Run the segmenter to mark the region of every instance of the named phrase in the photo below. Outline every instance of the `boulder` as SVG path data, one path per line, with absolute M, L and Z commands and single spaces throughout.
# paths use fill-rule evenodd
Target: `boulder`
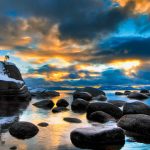
M 122 107 L 126 102 L 122 100 L 109 100 L 108 102 L 118 107 Z
M 86 101 L 82 99 L 76 99 L 72 102 L 71 107 L 71 109 L 75 112 L 86 112 L 87 108 L 89 103 Z
M 86 128 L 78 128 L 72 131 L 70 137 L 73 144 L 77 147 L 85 149 L 101 149 L 102 145 L 103 146 L 114 144 L 119 144 L 123 143 L 124 145 L 125 136 L 123 130 L 121 128 L 113 127 L 115 128 L 107 127 L 103 127 L 105 128 L 99 127 L 88 127 Z
M 90 101 L 92 99 L 92 95 L 90 93 L 86 92 L 77 92 L 73 93 L 73 98 L 75 99 L 79 98 L 83 99 L 87 101 Z
M 39 108 L 48 109 L 52 109 L 54 105 L 54 102 L 51 100 L 42 100 L 44 101 L 37 102 L 33 104 L 35 106 Z
M 92 98 L 92 100 L 102 101 L 106 101 L 107 99 L 108 98 L 104 95 L 99 95 L 97 96 Z
M 124 95 L 128 95 L 132 92 L 127 90 L 126 90 L 124 93 Z
M 149 115 L 141 114 L 128 114 L 130 115 L 126 115 L 121 118 L 118 122 L 117 125 L 127 131 L 130 132 L 139 134 L 143 136 L 147 136 L 150 137 L 150 117 Z
M 139 92 L 145 94 L 149 94 L 150 92 L 150 91 L 146 89 L 143 89 Z
M 52 109 L 53 114 L 54 113 L 57 113 L 67 111 L 69 111 L 69 109 L 65 107 L 56 107 Z
M 115 92 L 115 95 L 124 95 L 124 93 L 120 92 Z
M 116 106 L 110 103 L 100 102 L 92 102 L 94 103 L 90 103 L 88 106 L 87 111 L 87 118 L 89 119 L 90 114 L 92 114 L 94 112 L 98 111 L 102 111 L 106 113 L 107 113 L 113 117 L 117 119 L 121 118 L 123 114 L 121 110 L 122 109 L 120 109 Z
M 127 103 L 125 103 L 123 107 L 123 112 L 124 116 L 126 114 L 145 114 L 150 115 L 150 106 L 147 105 L 141 102 L 137 101 L 133 102 Z
M 147 99 L 149 97 L 145 94 L 136 92 L 133 92 L 129 94 L 128 97 L 128 98 L 142 100 Z
M 81 123 L 82 121 L 80 119 L 68 117 L 65 117 L 63 120 L 67 122 L 74 123 Z
M 45 122 L 42 122 L 38 124 L 38 126 L 43 127 L 47 127 L 49 124 Z
M 57 101 L 56 105 L 59 107 L 67 107 L 69 104 L 65 99 L 61 99 Z
M 31 138 L 37 134 L 39 130 L 35 125 L 29 122 L 18 122 L 14 124 L 9 128 L 9 130 L 10 134 L 15 137 L 19 139 L 26 139 Z
M 116 119 L 112 119 L 114 118 L 110 115 L 102 111 L 97 111 L 92 113 L 91 113 L 89 117 L 89 120 L 92 121 L 102 123 L 109 122 L 107 121 L 113 120 L 113 121 Z

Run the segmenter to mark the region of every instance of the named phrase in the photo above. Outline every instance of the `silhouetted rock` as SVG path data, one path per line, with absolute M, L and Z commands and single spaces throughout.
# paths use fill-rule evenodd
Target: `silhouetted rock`
M 109 100 L 108 102 L 118 107 L 122 107 L 126 102 L 121 100 Z
M 141 134 L 141 136 L 146 136 L 150 137 L 150 117 L 149 115 L 141 114 L 129 114 L 131 115 L 126 115 L 121 118 L 118 122 L 118 126 L 122 128 L 127 131 L 139 134 Z
M 124 93 L 120 92 L 115 92 L 115 95 L 124 95 Z
M 92 100 L 102 101 L 106 101 L 107 99 L 108 98 L 104 95 L 99 95 L 97 96 L 92 98 Z
M 67 107 L 69 104 L 65 99 L 61 99 L 57 101 L 56 105 L 59 107 Z
M 121 118 L 123 114 L 121 110 L 116 106 L 110 103 L 100 102 L 92 102 L 94 103 L 90 103 L 88 106 L 87 111 L 87 118 L 89 118 L 90 114 L 92 114 L 94 112 L 98 111 L 102 111 L 106 113 L 107 113 L 113 117 L 117 119 Z
M 86 92 L 74 92 L 73 95 L 74 100 L 75 99 L 79 98 L 83 99 L 87 101 L 90 101 L 92 99 L 92 95 L 90 93 Z
M 133 92 L 129 94 L 128 97 L 128 98 L 142 100 L 147 99 L 149 97 L 145 94 L 136 92 Z
M 142 89 L 140 92 L 140 93 L 149 94 L 150 92 L 150 91 L 146 89 Z
M 72 102 L 71 107 L 71 109 L 75 112 L 86 112 L 88 104 L 90 104 L 88 102 L 82 99 L 76 99 Z
M 67 122 L 74 123 L 81 123 L 82 121 L 80 119 L 68 117 L 65 117 L 63 120 Z
M 124 93 L 124 95 L 128 95 L 132 92 L 127 90 L 126 90 Z
M 123 130 L 121 128 L 113 127 L 115 128 L 105 127 L 90 127 L 88 128 L 79 128 L 72 131 L 70 136 L 71 138 L 72 143 L 77 147 L 87 149 L 101 149 L 102 146 L 107 146 L 111 144 L 124 144 L 125 136 Z
M 48 109 L 52 109 L 54 105 L 54 102 L 51 100 L 42 100 L 44 101 L 37 102 L 33 104 L 35 106 L 39 108 Z
M 65 107 L 56 107 L 52 109 L 53 114 L 54 113 L 57 113 L 67 111 L 69 111 L 69 109 Z
M 37 134 L 39 130 L 34 124 L 27 122 L 18 122 L 14 124 L 10 127 L 9 131 L 11 135 L 19 139 L 26 139 L 31 138 Z
M 43 127 L 47 127 L 49 124 L 45 122 L 42 122 L 38 124 L 38 126 Z
M 98 123 L 103 123 L 107 122 L 111 120 L 115 121 L 115 119 L 110 115 L 102 111 L 95 111 L 97 112 L 92 112 L 94 113 L 90 114 L 89 119 L 91 121 L 100 122 Z
M 150 115 L 150 106 L 147 105 L 141 102 L 136 101 L 136 102 L 125 103 L 123 107 L 123 114 L 145 114 Z

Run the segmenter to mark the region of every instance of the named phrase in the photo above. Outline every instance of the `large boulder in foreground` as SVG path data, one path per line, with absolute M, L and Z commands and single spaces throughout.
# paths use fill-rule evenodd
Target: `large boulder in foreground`
M 86 128 L 79 128 L 72 131 L 70 137 L 73 144 L 77 147 L 87 149 L 99 149 L 103 146 L 114 144 L 119 144 L 124 143 L 125 137 L 123 130 L 121 128 L 113 127 L 115 128 L 105 127 L 106 128 L 98 127 L 90 127 Z
M 118 122 L 118 126 L 127 131 L 130 132 L 136 133 L 142 135 L 142 137 L 146 136 L 150 137 L 150 117 L 149 115 L 141 114 L 129 114 L 131 115 L 126 115 L 121 118 Z
M 76 99 L 72 102 L 71 107 L 71 109 L 75 112 L 81 112 L 79 113 L 86 112 L 89 102 L 86 101 L 82 99 Z
M 87 110 L 87 117 L 88 119 L 90 115 L 94 112 L 98 111 L 102 111 L 108 114 L 117 119 L 121 118 L 123 114 L 121 110 L 122 109 L 120 109 L 116 106 L 110 103 L 100 102 L 93 102 L 89 104 Z
M 35 106 L 39 108 L 48 109 L 52 109 L 54 105 L 54 102 L 51 100 L 42 100 L 44 101 L 37 102 L 33 104 Z
M 70 104 L 66 101 L 68 100 L 62 99 L 61 99 L 57 101 L 56 105 L 59 107 L 66 107 Z
M 10 127 L 9 131 L 11 135 L 19 139 L 26 139 L 31 138 L 37 134 L 39 130 L 38 127 L 33 124 L 29 122 L 18 122 L 14 124 Z
M 79 98 L 83 99 L 87 101 L 90 101 L 92 99 L 92 95 L 90 93 L 86 92 L 74 92 L 73 95 L 74 100 L 75 99 Z
M 142 100 L 147 99 L 149 97 L 145 94 L 136 92 L 133 92 L 129 94 L 128 97 L 129 98 L 133 99 Z
M 133 102 L 127 103 L 125 103 L 123 107 L 123 112 L 124 116 L 126 114 L 143 114 L 150 115 L 150 106 L 147 105 L 141 102 L 137 101 Z

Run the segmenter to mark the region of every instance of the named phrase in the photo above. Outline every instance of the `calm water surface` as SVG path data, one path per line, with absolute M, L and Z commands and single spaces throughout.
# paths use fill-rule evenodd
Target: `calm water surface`
M 80 127 L 89 127 L 94 125 L 92 124 L 87 122 L 85 115 L 86 114 L 76 114 L 71 111 L 55 114 L 52 113 L 51 110 L 46 110 L 40 109 L 32 105 L 34 103 L 44 99 L 37 99 L 33 98 L 31 102 L 29 104 L 27 103 L 22 103 L 21 106 L 19 102 L 17 106 L 16 107 L 16 103 L 10 102 L 0 102 L 0 115 L 1 113 L 0 120 L 1 129 L 0 144 L 0 150 L 8 150 L 12 146 L 17 146 L 18 150 L 79 150 L 79 148 L 74 147 L 71 142 L 70 139 L 70 132 L 74 129 Z M 33 123 L 36 125 L 41 122 L 45 122 L 49 123 L 49 126 L 45 128 L 41 127 L 39 127 L 39 133 L 34 137 L 30 139 L 26 140 L 19 140 L 11 136 L 7 130 L 10 124 L 17 120 L 22 121 L 28 121 Z M 126 137 L 126 141 L 124 146 L 123 147 L 118 149 L 125 150 L 150 150 L 150 144 L 139 143 L 135 141 L 128 137 Z M 115 91 L 106 91 L 107 96 L 109 100 L 121 100 L 132 101 L 124 96 L 116 96 L 114 95 Z M 68 94 L 72 91 L 60 91 L 61 95 L 59 97 L 53 98 L 54 103 L 55 101 L 56 103 L 58 99 L 63 98 L 67 99 L 70 104 L 72 100 L 72 98 L 71 94 Z M 82 120 L 82 124 L 74 124 L 68 123 L 64 121 L 63 120 L 64 117 L 76 117 Z M 114 126 L 114 124 L 110 122 L 104 125 L 110 126 Z M 150 99 L 147 100 L 143 102 L 147 103 L 146 104 L 150 105 Z M 108 148 L 108 150 L 119 150 L 116 148 L 111 148 Z

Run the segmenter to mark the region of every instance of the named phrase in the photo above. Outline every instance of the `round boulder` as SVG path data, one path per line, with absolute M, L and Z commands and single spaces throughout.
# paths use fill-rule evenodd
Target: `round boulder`
M 107 121 L 113 120 L 113 121 L 116 119 L 112 119 L 114 118 L 110 115 L 104 112 L 100 111 L 95 111 L 97 112 L 92 112 L 94 113 L 90 114 L 89 119 L 91 121 L 102 123 L 109 122 Z
M 59 107 L 67 107 L 69 104 L 65 99 L 61 99 L 57 101 L 56 105 Z
M 44 101 L 37 102 L 33 104 L 35 106 L 39 108 L 48 109 L 52 109 L 54 105 L 54 102 L 51 100 L 42 100 Z
M 123 108 L 123 112 L 124 116 L 126 114 L 145 114 L 150 115 L 150 106 L 147 105 L 141 102 L 135 101 L 136 102 L 126 103 L 124 104 Z
M 108 102 L 118 107 L 122 107 L 126 102 L 121 100 L 109 100 Z
M 150 117 L 149 115 L 141 114 L 129 114 L 131 115 L 126 115 L 121 118 L 118 122 L 117 124 L 119 124 L 117 125 L 127 131 L 135 133 L 140 134 L 143 136 L 149 136 L 150 138 Z
M 52 110 L 53 113 L 57 113 L 62 112 L 69 111 L 69 109 L 65 107 L 56 107 L 52 109 Z
M 89 101 L 92 99 L 92 95 L 90 93 L 86 92 L 77 92 L 73 93 L 73 98 L 75 99 L 79 98 Z
M 147 99 L 149 97 L 145 94 L 136 92 L 133 92 L 129 94 L 128 97 L 128 98 L 142 100 Z
M 33 124 L 29 122 L 18 122 L 14 124 L 9 128 L 9 130 L 10 134 L 15 137 L 19 139 L 26 139 L 31 138 L 37 134 L 39 130 L 38 127 Z
M 74 123 L 81 123 L 82 121 L 80 119 L 68 117 L 65 117 L 63 120 L 67 122 Z
M 121 118 L 123 114 L 121 110 L 122 109 L 120 109 L 116 106 L 110 103 L 100 102 L 92 102 L 94 103 L 90 103 L 88 106 L 87 111 L 87 117 L 89 120 L 89 116 L 94 112 L 98 111 L 102 111 L 108 114 L 117 119 Z
M 107 99 L 108 98 L 104 95 L 99 95 L 97 96 L 92 98 L 92 100 L 102 101 L 106 101 Z
M 116 128 L 104 127 L 105 128 L 99 127 L 89 127 L 87 128 L 79 128 L 72 131 L 70 137 L 73 144 L 77 147 L 85 149 L 99 149 L 103 146 L 106 145 L 104 146 L 111 144 L 119 144 L 123 143 L 124 145 L 125 136 L 123 130 L 120 128 L 114 127 Z
M 75 112 L 86 112 L 87 108 L 89 103 L 86 101 L 82 99 L 76 99 L 72 102 L 71 107 L 71 109 Z
M 132 91 L 126 90 L 124 93 L 124 95 L 129 95 L 131 92 Z
M 146 89 L 142 89 L 140 92 L 140 93 L 149 94 L 150 92 L 150 91 Z

